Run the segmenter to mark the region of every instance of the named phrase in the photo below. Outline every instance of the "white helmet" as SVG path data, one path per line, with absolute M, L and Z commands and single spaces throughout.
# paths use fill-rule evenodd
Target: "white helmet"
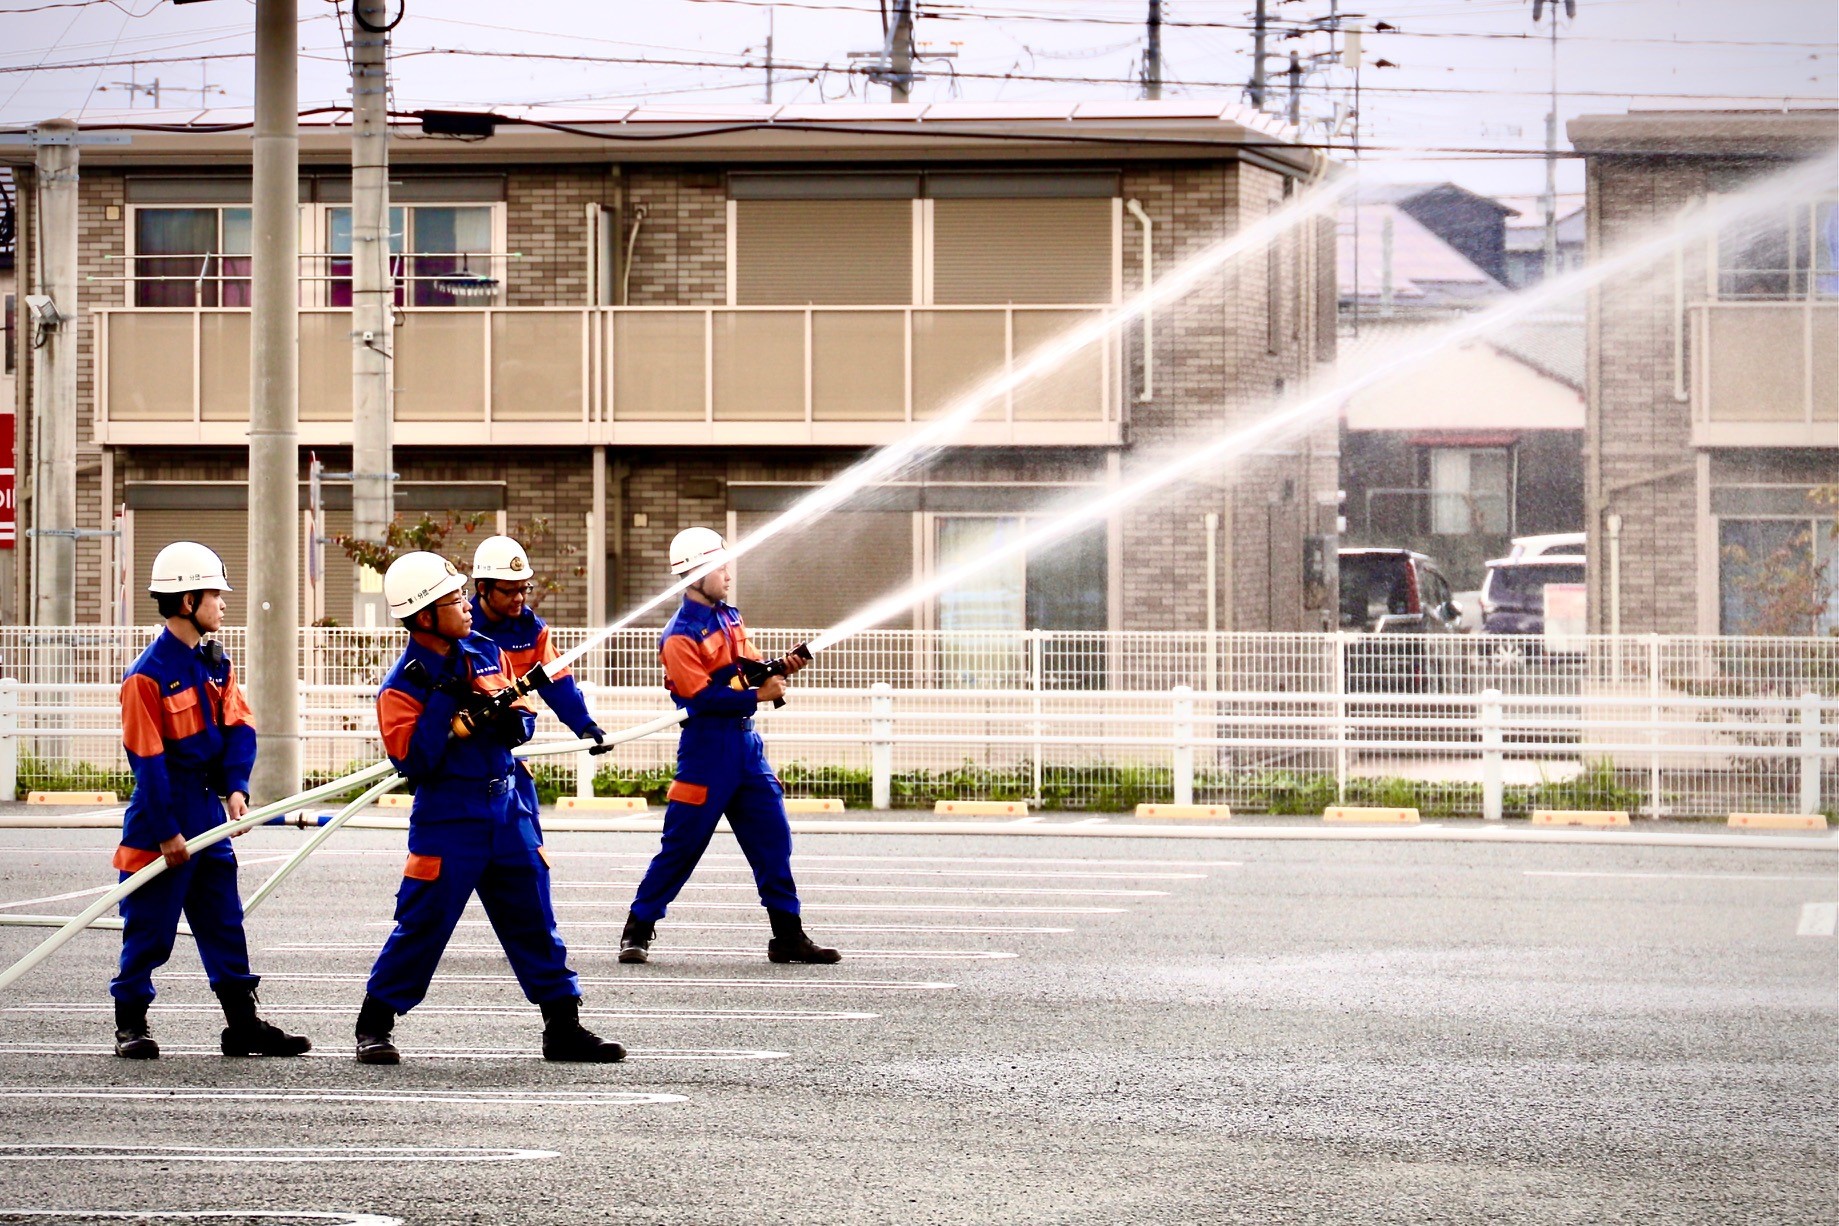
M 384 592 L 392 617 L 399 619 L 409 617 L 445 595 L 462 589 L 468 580 L 448 560 L 432 552 L 418 551 L 404 554 L 390 564 L 383 579 Z
M 534 579 L 534 571 L 529 567 L 524 551 L 517 541 L 508 536 L 496 535 L 482 541 L 475 552 L 471 577 L 475 580 L 487 579 L 492 580 L 525 581 Z
M 711 529 L 699 526 L 684 529 L 675 535 L 670 545 L 670 561 L 672 574 L 682 575 L 699 568 L 724 551 L 726 547 L 722 537 Z
M 179 541 L 165 546 L 158 554 L 153 562 L 148 590 L 150 594 L 172 594 L 202 590 L 231 591 L 222 560 L 213 550 L 197 542 Z

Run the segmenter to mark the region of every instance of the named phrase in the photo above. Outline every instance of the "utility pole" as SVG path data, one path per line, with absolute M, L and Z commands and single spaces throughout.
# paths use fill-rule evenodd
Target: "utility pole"
M 1558 14 L 1559 0 L 1534 0 L 1533 19 L 1536 23 L 1541 17 L 1545 8 L 1549 6 L 1549 30 L 1551 69 L 1551 86 L 1550 109 L 1546 118 L 1546 171 L 1545 192 L 1542 200 L 1544 221 L 1543 277 L 1548 280 L 1555 277 L 1558 271 L 1557 223 L 1558 99 Z M 1576 0 L 1562 0 L 1566 16 L 1575 20 Z
M 1267 0 L 1257 0 L 1254 18 L 1254 46 L 1250 96 L 1253 108 L 1260 111 L 1264 108 L 1266 97 L 1266 74 L 1265 70 L 1267 27 Z
M 774 9 L 769 6 L 768 13 L 768 28 L 765 44 L 765 103 L 770 106 L 773 102 L 774 40 Z
M 297 792 L 301 784 L 298 676 L 299 647 L 298 378 L 297 342 L 298 290 L 298 72 L 296 50 L 298 0 L 256 0 L 255 124 L 253 133 L 251 391 L 249 442 L 249 569 L 243 599 L 248 625 L 247 688 L 259 738 L 253 778 L 254 801 L 268 801 Z
M 1149 0 L 1143 78 L 1143 97 L 1149 100 L 1161 99 L 1162 74 L 1162 54 L 1161 45 L 1162 23 L 1162 0 Z
M 912 81 L 913 21 L 912 0 L 894 0 L 894 20 L 890 34 L 889 57 L 891 66 L 890 83 L 892 101 L 903 104 L 909 101 Z
M 390 264 L 387 89 L 388 79 L 385 0 L 354 0 L 352 183 L 352 330 L 353 410 L 352 533 L 357 539 L 382 542 L 393 518 L 390 383 L 394 287 Z M 377 576 L 360 568 L 354 611 L 357 625 L 388 625 L 388 613 Z
M 1288 86 L 1288 121 L 1292 127 L 1300 126 L 1301 114 L 1301 88 L 1303 76 L 1299 54 L 1295 51 L 1289 53 L 1289 65 L 1287 70 Z
M 51 304 L 20 312 L 35 342 L 32 382 L 36 412 L 31 437 L 34 458 L 32 490 L 31 551 L 34 579 L 34 625 L 67 626 L 75 624 L 77 391 L 79 359 L 78 242 L 79 129 L 72 120 L 54 119 L 37 124 L 35 162 L 39 212 L 34 222 L 39 260 L 38 295 Z

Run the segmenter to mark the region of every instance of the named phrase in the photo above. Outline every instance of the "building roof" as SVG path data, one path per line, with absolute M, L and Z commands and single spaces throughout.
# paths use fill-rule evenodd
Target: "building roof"
M 1342 209 L 1338 240 L 1338 265 L 1341 296 L 1377 300 L 1383 295 L 1386 272 L 1386 229 L 1391 229 L 1391 293 L 1395 305 L 1414 307 L 1443 307 L 1466 304 L 1507 292 L 1499 282 L 1395 204 L 1363 205 Z
M 1663 110 L 1633 111 L 1618 115 L 1584 115 L 1568 122 L 1566 132 L 1575 148 L 1588 156 L 1609 154 L 1778 156 L 1814 154 L 1831 147 L 1839 136 L 1839 107 L 1793 107 L 1767 110 Z
M 1297 172 L 1316 171 L 1323 159 L 1278 118 L 1221 99 L 1186 98 L 1162 101 L 942 102 L 925 104 L 641 105 L 501 108 L 496 132 L 488 138 L 459 140 L 423 136 L 417 115 L 394 117 L 391 160 L 454 163 L 520 161 L 806 161 L 915 158 L 1115 160 L 1121 156 L 1185 158 L 1254 157 Z M 253 112 L 242 109 L 131 111 L 85 115 L 85 131 L 126 133 L 131 144 L 85 146 L 83 160 L 103 164 L 249 160 Z M 351 119 L 348 108 L 318 108 L 299 117 L 302 162 L 349 159 Z M 13 160 L 30 159 L 25 148 Z
M 1358 195 L 1361 203 L 1402 205 L 1412 200 L 1435 193 L 1462 196 L 1511 216 L 1519 210 L 1504 200 L 1479 194 L 1450 181 L 1396 184 L 1361 185 Z
M 1536 317 L 1432 357 L 1348 394 L 1342 408 L 1348 429 L 1358 431 L 1455 432 L 1437 441 L 1450 446 L 1457 439 L 1533 429 L 1583 429 L 1585 413 L 1583 387 L 1583 318 L 1579 315 Z M 1336 374 L 1356 375 L 1400 356 L 1453 321 L 1454 312 L 1363 318 L 1359 337 L 1341 337 L 1336 358 Z
M 1567 210 L 1561 202 L 1557 224 L 1557 236 L 1560 246 L 1572 245 L 1581 246 L 1586 242 L 1587 210 L 1581 205 Z M 1509 224 L 1505 232 L 1504 245 L 1507 251 L 1536 251 L 1543 248 L 1545 224 L 1541 217 L 1529 224 Z

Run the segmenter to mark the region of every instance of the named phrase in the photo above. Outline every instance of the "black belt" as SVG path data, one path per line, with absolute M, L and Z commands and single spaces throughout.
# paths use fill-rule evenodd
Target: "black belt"
M 440 791 L 451 790 L 461 790 L 479 793 L 489 798 L 512 794 L 516 785 L 514 776 L 508 775 L 493 779 L 475 779 L 460 777 L 448 777 L 430 785 L 432 790 Z

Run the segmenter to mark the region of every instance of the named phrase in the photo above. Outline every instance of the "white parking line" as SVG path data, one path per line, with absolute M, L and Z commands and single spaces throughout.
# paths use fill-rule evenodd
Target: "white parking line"
M 612 1009 L 587 1006 L 579 1012 L 582 1018 L 639 1021 L 849 1021 L 877 1019 L 880 1015 L 874 1012 L 783 1009 L 739 1009 L 660 1007 L 632 1007 Z M 536 1006 L 448 1006 L 423 1004 L 414 1010 L 414 1017 L 506 1018 L 527 1021 L 533 1017 Z M 0 1014 L 112 1014 L 112 1003 L 82 1002 L 45 1002 L 16 1006 L 0 1006 Z M 351 1007 L 328 1005 L 288 1005 L 274 1007 L 291 1015 L 356 1017 Z M 160 1004 L 157 1011 L 162 1014 L 195 1014 L 222 1016 L 218 1004 Z
M 973 877 L 1012 880 L 1207 880 L 1207 873 L 1047 871 L 1024 871 L 1012 869 L 893 868 L 812 866 L 794 864 L 795 875 L 801 878 L 817 875 L 834 875 L 872 877 L 889 876 L 941 878 Z M 742 863 L 731 865 L 698 865 L 697 872 L 752 873 L 751 867 Z
M 708 1062 L 765 1061 L 787 1059 L 790 1053 L 770 1050 L 706 1048 L 639 1048 L 627 1047 L 627 1061 Z M 543 1059 L 541 1052 L 525 1048 L 457 1047 L 416 1047 L 413 1053 L 415 1059 L 480 1060 Z M 113 1056 L 113 1047 L 109 1045 L 38 1045 L 26 1043 L 0 1042 L 0 1055 Z M 177 1045 L 162 1040 L 159 1051 L 162 1061 L 175 1057 L 206 1057 L 217 1060 L 222 1058 L 217 1045 Z M 353 1058 L 348 1048 L 318 1049 L 304 1053 L 304 1058 L 322 1058 L 349 1061 Z
M 1080 907 L 953 905 L 945 904 L 925 905 L 827 903 L 802 903 L 802 912 L 885 912 L 928 915 L 945 913 L 964 914 L 1017 914 L 1082 915 L 1125 914 L 1129 909 L 1121 907 Z M 757 912 L 761 909 L 757 902 L 720 902 L 680 899 L 670 904 L 673 912 L 687 909 L 700 910 L 735 910 Z M 554 909 L 627 910 L 627 903 L 615 901 L 583 901 L 565 900 L 552 903 Z M 476 901 L 469 903 L 469 909 L 482 909 Z
M 1809 903 L 1802 906 L 1796 935 L 1822 937 L 1833 937 L 1839 930 L 1839 903 Z
M 1107 859 L 1074 857 L 856 855 L 805 852 L 801 850 L 793 855 L 794 870 L 817 864 L 880 864 L 917 865 L 962 864 L 979 866 L 1000 865 L 1053 865 L 1101 868 L 1130 868 L 1137 867 L 1186 869 L 1243 868 L 1244 861 L 1228 860 Z M 654 850 L 588 850 L 549 846 L 545 850 L 550 859 L 619 860 L 647 863 L 657 854 Z M 384 848 L 326 847 L 315 852 L 315 857 L 385 858 L 399 860 L 404 855 L 400 847 Z M 746 858 L 735 852 L 710 851 L 698 862 L 701 869 L 725 865 L 746 870 Z M 71 849 L 46 849 L 63 852 Z
M 675 977 L 636 971 L 616 977 L 577 976 L 582 986 L 599 987 L 605 986 L 739 990 L 869 990 L 930 992 L 956 990 L 957 984 L 931 981 L 870 980 L 833 979 L 827 976 L 771 979 Z M 366 974 L 326 972 L 263 974 L 262 983 L 364 984 L 369 979 Z M 514 975 L 443 972 L 440 979 L 445 983 L 471 982 L 515 985 L 518 981 Z M 204 982 L 207 978 L 203 973 L 180 972 L 162 975 L 164 979 Z
M 25 1087 L 0 1086 L 0 1100 L 43 1099 L 178 1102 L 294 1102 L 592 1107 L 651 1105 L 688 1101 L 681 1095 L 619 1090 L 559 1090 L 535 1088 L 495 1090 L 411 1088 L 380 1090 L 356 1088 L 262 1087 L 85 1087 L 59 1086 Z M 64 1146 L 2 1145 L 0 1149 L 58 1149 Z M 336 1149 L 345 1147 L 310 1147 Z M 185 1150 L 193 1147 L 170 1147 Z
M 877 950 L 852 948 L 847 950 L 848 959 L 898 960 L 1005 960 L 1017 958 L 1013 952 L 950 950 Z M 374 955 L 376 948 L 373 944 L 284 944 L 264 947 L 263 953 L 357 953 L 368 957 Z M 741 947 L 692 947 L 668 945 L 666 953 L 756 959 L 765 956 L 761 946 Z M 618 945 L 590 945 L 574 944 L 569 946 L 570 954 L 616 954 L 621 951 Z M 502 948 L 496 944 L 450 944 L 445 948 L 450 952 L 475 953 L 498 953 Z
M 988 896 L 1139 897 L 1167 897 L 1170 892 L 1158 890 L 1049 888 L 1034 887 L 998 888 L 967 888 L 951 886 L 891 885 L 862 885 L 830 883 L 800 885 L 800 895 L 817 891 L 840 893 L 873 893 L 940 894 L 958 896 Z M 614 889 L 628 892 L 636 890 L 638 882 L 551 881 L 553 889 Z M 686 891 L 752 891 L 756 888 L 753 882 L 718 883 L 692 883 L 683 886 Z
M 1764 874 L 1639 871 L 1624 872 L 1567 870 L 1523 870 L 1523 875 L 1537 877 L 1647 880 L 1717 880 L 1771 882 L 1798 881 L 1829 881 L 1833 879 L 1832 874 Z
M 154 1162 L 229 1163 L 371 1163 L 400 1162 L 425 1163 L 530 1161 L 560 1157 L 559 1151 L 530 1149 L 447 1147 L 377 1147 L 373 1146 L 263 1147 L 123 1146 L 78 1144 L 0 1144 L 0 1161 Z
M 826 922 L 823 927 L 824 933 L 993 934 L 1060 935 L 1076 932 L 1075 928 L 1008 925 L 983 926 L 836 924 Z M 712 921 L 690 922 L 671 920 L 660 924 L 660 930 L 669 932 L 698 931 L 729 931 L 766 932 L 765 926 L 758 922 L 724 922 Z M 567 926 L 571 930 L 623 930 L 624 921 L 570 920 Z M 463 920 L 458 926 L 490 928 L 490 920 Z M 393 929 L 393 920 L 369 921 L 368 928 Z
M 67 1222 L 87 1221 L 92 1219 L 146 1221 L 156 1220 L 197 1221 L 228 1219 L 238 1221 L 278 1219 L 290 1222 L 325 1222 L 335 1226 L 403 1226 L 402 1219 L 383 1215 L 337 1211 L 333 1212 L 300 1210 L 242 1209 L 196 1210 L 133 1210 L 0 1208 L 0 1218 L 33 1217 L 61 1219 Z
M 64 901 L 104 893 L 116 887 L 114 882 L 100 886 L 54 895 L 0 903 L 0 909 L 11 909 L 25 907 L 37 904 Z

